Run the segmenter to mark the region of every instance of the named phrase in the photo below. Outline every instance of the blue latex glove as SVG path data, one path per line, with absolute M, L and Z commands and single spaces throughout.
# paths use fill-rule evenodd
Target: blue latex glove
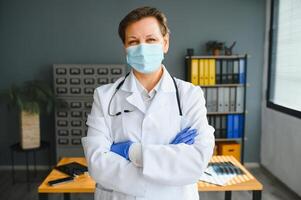
M 195 139 L 195 138 L 198 134 L 197 135 L 197 130 L 195 129 L 190 129 L 190 127 L 188 127 L 184 129 L 178 133 L 174 139 L 170 144 L 175 144 L 184 143 L 190 145 L 194 143 Z
M 113 143 L 111 146 L 110 151 L 111 151 L 123 157 L 128 160 L 129 160 L 129 149 L 131 145 L 133 142 L 129 140 L 128 141 L 117 143 Z

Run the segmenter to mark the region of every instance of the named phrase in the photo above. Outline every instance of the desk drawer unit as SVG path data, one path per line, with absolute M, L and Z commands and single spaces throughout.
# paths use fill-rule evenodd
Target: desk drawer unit
M 54 92 L 59 103 L 56 107 L 55 112 L 55 129 L 56 151 L 56 159 L 58 160 L 62 157 L 70 156 L 74 157 L 79 156 L 83 156 L 83 151 L 81 143 L 81 138 L 87 135 L 87 130 L 86 121 L 88 113 L 90 113 L 93 101 L 93 97 L 94 89 L 102 85 L 115 82 L 119 78 L 125 75 L 126 65 L 108 64 L 55 64 L 53 67 L 53 76 Z

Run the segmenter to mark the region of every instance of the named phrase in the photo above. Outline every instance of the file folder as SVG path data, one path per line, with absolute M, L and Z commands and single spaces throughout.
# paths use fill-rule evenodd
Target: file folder
M 244 112 L 244 106 L 243 102 L 244 96 L 244 88 L 242 87 L 237 87 L 236 90 L 236 112 Z
M 237 115 L 233 115 L 233 138 L 239 138 L 239 133 L 240 119 L 240 115 L 236 114 Z
M 212 112 L 218 112 L 218 89 L 216 88 L 211 88 L 212 92 Z
M 224 112 L 224 88 L 220 87 L 219 89 L 218 87 L 218 112 Z
M 201 59 L 199 61 L 199 83 L 200 85 L 204 85 L 204 61 L 205 60 Z
M 226 60 L 222 60 L 221 62 L 222 66 L 222 72 L 221 70 L 222 74 L 222 79 L 221 83 L 223 84 L 227 84 L 227 61 Z
M 215 127 L 215 132 L 216 138 L 221 138 L 221 132 L 220 134 L 221 130 L 221 117 L 217 115 L 215 117 L 214 115 L 215 119 L 216 123 L 215 121 L 215 126 L 214 129 Z
M 233 83 L 239 83 L 239 60 L 234 60 L 233 65 Z
M 244 59 L 240 59 L 239 62 L 239 83 L 245 83 L 245 63 Z
M 207 110 L 208 112 L 212 112 L 212 88 L 207 88 Z
M 216 63 L 216 84 L 221 84 L 221 70 L 222 72 L 221 67 L 221 60 L 218 60 L 217 58 Z
M 235 112 L 236 102 L 235 103 L 236 97 L 236 88 L 234 87 L 230 87 L 230 107 L 229 111 L 231 112 Z
M 199 60 L 197 59 L 193 59 L 192 58 L 191 63 L 189 74 L 190 81 L 192 84 L 197 85 L 199 84 L 198 79 L 199 79 L 198 74 L 198 70 Z
M 215 63 L 215 59 L 210 59 L 208 60 L 209 68 L 209 85 L 215 85 L 216 72 L 215 70 L 216 68 Z
M 204 60 L 204 85 L 209 85 L 209 64 L 208 59 L 204 59 L 203 62 Z
M 224 100 L 223 98 L 224 104 L 224 110 L 223 108 L 224 112 L 228 112 L 230 111 L 229 106 L 230 108 L 229 104 L 230 106 L 230 95 L 229 97 L 230 92 L 230 88 L 226 87 L 225 86 L 223 93 L 224 91 Z
M 227 138 L 233 138 L 233 115 L 229 114 L 228 116 L 227 114 Z
M 242 137 L 242 134 L 244 130 L 244 119 L 245 121 L 244 115 L 239 115 L 239 127 L 238 136 L 241 137 Z
M 234 74 L 233 69 L 233 60 L 227 60 L 227 83 L 233 83 L 233 72 Z
M 227 115 L 221 115 L 221 137 L 223 138 L 227 138 Z

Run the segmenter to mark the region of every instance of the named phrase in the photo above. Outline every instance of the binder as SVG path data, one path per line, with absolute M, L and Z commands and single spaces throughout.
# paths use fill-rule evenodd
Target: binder
M 236 90 L 236 112 L 244 112 L 244 106 L 243 102 L 244 96 L 244 88 L 242 87 L 237 87 Z
M 236 102 L 235 103 L 236 98 L 236 94 L 235 91 L 236 93 L 236 88 L 234 87 L 230 87 L 230 107 L 229 111 L 231 112 L 235 112 Z
M 221 116 L 216 115 L 215 117 L 214 115 L 215 121 L 215 125 L 214 129 L 215 127 L 215 132 L 216 138 L 221 138 L 221 132 L 220 134 L 221 130 L 220 131 L 221 127 Z
M 212 116 L 208 116 L 207 119 L 208 117 L 208 124 L 212 126 Z
M 215 75 L 216 77 L 215 71 L 215 67 L 216 69 L 215 64 L 215 59 L 210 59 L 208 60 L 209 70 L 209 85 L 215 85 L 215 80 L 216 82 L 215 77 L 216 79 Z
M 211 88 L 207 88 L 207 99 L 206 103 L 207 107 L 207 112 L 212 112 L 212 92 Z
M 215 129 L 216 125 L 217 122 L 216 121 L 216 116 L 212 116 L 212 125 Z M 215 134 L 214 134 L 216 138 L 216 133 L 214 131 Z
M 224 88 L 220 87 L 219 89 L 218 87 L 218 112 L 224 112 Z
M 191 64 L 189 72 L 189 80 L 192 84 L 196 85 L 200 84 L 198 82 L 198 64 L 199 66 L 198 62 L 199 63 L 198 59 L 192 59 L 191 62 Z
M 227 115 L 221 115 L 221 137 L 223 138 L 227 138 L 227 133 L 226 135 L 227 132 L 227 128 L 226 130 L 227 126 Z
M 233 83 L 239 83 L 239 60 L 234 60 L 233 63 Z
M 230 114 L 231 115 L 227 115 L 227 138 L 233 138 L 233 118 L 234 116 Z
M 230 108 L 229 104 L 230 106 L 230 95 L 229 97 L 230 93 L 230 88 L 226 87 L 225 86 L 223 93 L 224 91 L 224 100 L 223 98 L 224 104 L 224 112 L 228 112 L 230 111 L 229 106 Z
M 239 131 L 240 121 L 239 123 L 240 119 L 240 115 L 237 114 L 232 116 L 234 117 L 233 120 L 233 138 L 239 138 Z
M 221 84 L 221 60 L 218 60 L 217 58 L 216 63 L 216 84 Z
M 227 83 L 233 83 L 233 60 L 227 60 Z
M 222 74 L 222 79 L 221 83 L 223 84 L 227 84 L 227 60 L 222 60 L 221 65 L 222 63 L 222 72 L 221 70 Z
M 203 62 L 204 60 L 204 85 L 209 85 L 209 64 L 208 59 L 204 59 Z
M 245 63 L 244 59 L 240 59 L 239 62 L 239 83 L 245 83 Z
M 204 85 L 204 60 L 203 59 L 199 59 L 199 83 L 200 85 Z
M 239 115 L 239 124 L 238 137 L 242 137 L 242 134 L 244 130 L 244 119 L 245 121 L 244 115 Z
M 218 92 L 217 94 L 218 90 L 217 88 L 211 88 L 212 92 L 212 112 L 218 112 Z
M 204 95 L 204 97 L 207 104 L 207 88 L 202 88 Z M 206 104 L 206 106 L 207 106 L 207 105 Z

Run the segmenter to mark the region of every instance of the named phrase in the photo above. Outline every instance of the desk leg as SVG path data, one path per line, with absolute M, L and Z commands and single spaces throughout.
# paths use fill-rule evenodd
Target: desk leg
M 70 193 L 64 193 L 64 200 L 71 200 L 71 198 Z
M 260 190 L 254 190 L 253 193 L 253 200 L 261 200 L 262 196 L 262 191 Z
M 231 200 L 232 192 L 230 191 L 225 191 L 225 200 Z
M 38 196 L 39 196 L 39 200 L 48 200 L 48 194 L 46 193 L 39 193 Z

